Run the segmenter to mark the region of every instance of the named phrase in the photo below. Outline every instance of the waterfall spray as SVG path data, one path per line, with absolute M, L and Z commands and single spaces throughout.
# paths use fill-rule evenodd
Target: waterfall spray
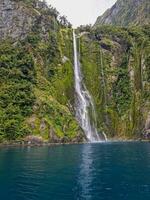
M 73 31 L 73 36 L 74 54 L 74 68 L 75 84 L 76 100 L 75 104 L 76 108 L 76 117 L 86 136 L 89 142 L 96 142 L 101 141 L 96 127 L 97 125 L 95 110 L 94 104 L 91 96 L 85 86 L 83 82 L 83 79 L 80 67 L 80 64 L 78 56 L 77 46 L 77 42 L 76 38 L 75 31 Z

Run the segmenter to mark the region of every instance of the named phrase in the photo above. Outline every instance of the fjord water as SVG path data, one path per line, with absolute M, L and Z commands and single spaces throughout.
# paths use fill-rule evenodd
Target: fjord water
M 3 200 L 150 200 L 150 143 L 131 143 L 101 143 L 93 144 L 73 145 L 46 147 L 13 147 L 9 148 L 5 147 L 0 149 L 0 199 Z
M 84 131 L 89 142 L 93 142 L 100 141 L 100 137 L 99 137 L 96 126 L 96 117 L 94 105 L 91 97 L 83 82 L 83 79 L 80 67 L 80 63 L 79 61 L 77 47 L 77 43 L 76 38 L 75 31 L 73 31 L 73 37 L 74 55 L 74 67 L 75 85 L 75 92 L 76 101 L 75 105 L 76 117 L 80 125 Z

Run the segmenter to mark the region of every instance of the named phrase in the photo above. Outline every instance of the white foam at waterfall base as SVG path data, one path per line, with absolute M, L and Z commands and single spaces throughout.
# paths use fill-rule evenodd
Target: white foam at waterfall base
M 74 55 L 74 68 L 75 84 L 76 100 L 75 107 L 76 113 L 76 117 L 85 134 L 88 141 L 91 142 L 100 142 L 101 140 L 96 127 L 97 123 L 96 117 L 94 104 L 91 96 L 89 92 L 86 88 L 83 82 L 82 74 L 81 72 L 79 58 L 77 48 L 77 41 L 75 31 L 73 31 L 73 37 Z M 107 140 L 107 139 L 106 135 L 103 135 L 104 139 Z

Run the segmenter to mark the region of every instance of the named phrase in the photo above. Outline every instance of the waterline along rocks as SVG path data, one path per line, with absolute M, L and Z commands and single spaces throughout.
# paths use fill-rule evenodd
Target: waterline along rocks
M 87 140 L 92 141 L 104 139 L 105 133 L 108 138 L 130 138 L 134 139 L 141 138 L 149 139 L 150 87 L 150 27 L 146 24 L 142 26 L 129 26 L 123 27 L 107 25 L 98 25 L 93 27 L 83 26 L 75 30 L 76 34 L 81 36 L 76 39 L 70 24 L 64 16 L 60 16 L 57 10 L 43 2 L 36 0 L 0 0 L 0 76 L 0 142 L 19 140 L 27 140 L 31 138 L 39 138 L 46 142 L 57 143 L 82 142 Z

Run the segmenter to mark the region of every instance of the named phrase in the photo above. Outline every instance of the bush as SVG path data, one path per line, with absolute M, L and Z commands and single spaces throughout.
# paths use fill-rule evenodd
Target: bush
M 1 74 L 0 84 L 0 136 L 10 140 L 15 139 L 22 136 L 27 132 L 25 127 L 23 126 L 23 122 L 26 116 L 30 115 L 32 112 L 32 108 L 35 98 L 33 92 L 33 84 L 35 81 L 35 75 L 34 62 L 30 53 L 24 48 L 20 46 L 18 47 L 13 47 L 9 42 L 3 42 L 0 46 L 0 76 Z

